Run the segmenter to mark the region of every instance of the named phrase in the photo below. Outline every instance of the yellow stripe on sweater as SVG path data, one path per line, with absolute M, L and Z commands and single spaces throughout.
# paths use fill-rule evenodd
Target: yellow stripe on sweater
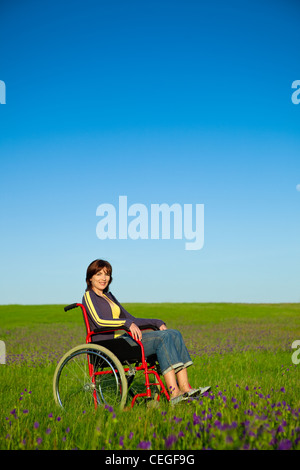
M 112 312 L 113 317 L 114 319 L 119 318 L 121 311 L 119 306 L 105 295 L 104 293 L 103 296 L 109 302 Z M 116 338 L 121 335 L 125 333 L 124 332 L 123 330 L 116 330 L 114 333 L 114 338 Z
M 90 313 L 94 321 L 101 326 L 112 327 L 119 327 L 124 325 L 126 320 L 124 320 L 116 321 L 116 319 L 112 320 L 105 320 L 99 317 L 96 311 L 91 299 L 90 293 L 91 292 L 87 291 L 84 296 L 87 305 Z M 114 305 L 119 308 L 116 304 Z M 119 314 L 118 317 L 116 318 L 119 318 Z

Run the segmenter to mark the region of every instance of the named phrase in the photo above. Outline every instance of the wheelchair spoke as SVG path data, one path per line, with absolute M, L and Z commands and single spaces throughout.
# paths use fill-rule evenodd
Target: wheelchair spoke
M 113 406 L 124 406 L 127 393 L 127 383 L 125 377 L 124 371 L 117 358 L 105 348 L 97 347 L 85 347 L 81 346 L 73 349 L 66 355 L 62 359 L 58 365 L 54 378 L 54 394 L 56 402 L 64 408 L 75 407 L 79 409 L 83 407 L 99 404 L 103 404 Z

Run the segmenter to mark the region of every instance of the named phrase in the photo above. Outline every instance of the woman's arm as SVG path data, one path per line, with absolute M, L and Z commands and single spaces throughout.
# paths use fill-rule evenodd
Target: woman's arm
M 133 322 L 139 327 L 147 327 L 147 326 L 161 329 L 161 326 L 164 325 L 166 330 L 166 325 L 164 324 L 166 323 L 161 320 L 157 319 L 151 319 L 137 318 L 131 315 L 118 301 L 113 295 L 111 292 L 109 294 L 114 302 L 120 307 L 121 311 L 120 319 L 122 317 L 132 321 Z
M 95 325 L 102 327 L 108 327 L 115 328 L 124 327 L 129 330 L 131 325 L 133 321 L 133 317 L 131 318 L 112 318 L 111 313 L 111 309 L 108 302 L 104 299 L 99 300 L 88 291 L 86 291 L 82 300 L 83 305 L 84 305 L 89 316 Z M 102 301 L 102 304 L 99 303 Z

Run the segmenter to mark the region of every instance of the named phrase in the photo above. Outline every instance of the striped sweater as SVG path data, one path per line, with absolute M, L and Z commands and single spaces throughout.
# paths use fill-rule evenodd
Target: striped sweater
M 98 328 L 124 328 L 128 331 L 132 323 L 134 323 L 139 327 L 154 327 L 158 328 L 164 323 L 162 320 L 137 318 L 128 313 L 122 305 L 118 301 L 111 292 L 106 293 L 105 297 L 97 295 L 92 289 L 85 292 L 82 302 L 86 310 L 88 317 L 90 329 L 93 331 Z M 118 330 L 114 332 L 104 333 L 100 335 L 95 335 L 91 338 L 93 342 L 101 341 L 118 337 L 120 335 L 126 332 L 123 330 Z

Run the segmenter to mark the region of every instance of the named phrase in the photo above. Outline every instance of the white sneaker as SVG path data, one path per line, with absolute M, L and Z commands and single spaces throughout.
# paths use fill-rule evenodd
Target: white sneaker
M 169 403 L 172 405 L 175 405 L 180 402 L 188 399 L 189 397 L 187 393 L 184 393 L 180 395 L 170 399 Z
M 206 386 L 208 387 L 205 387 L 201 388 L 203 387 L 200 388 L 201 392 L 200 395 L 204 395 L 203 394 L 211 389 L 211 386 Z
M 203 395 L 203 394 L 209 390 L 210 390 L 211 386 L 206 386 L 208 387 L 201 387 L 194 389 L 194 388 L 192 389 L 188 392 L 187 393 L 189 397 L 194 397 Z

